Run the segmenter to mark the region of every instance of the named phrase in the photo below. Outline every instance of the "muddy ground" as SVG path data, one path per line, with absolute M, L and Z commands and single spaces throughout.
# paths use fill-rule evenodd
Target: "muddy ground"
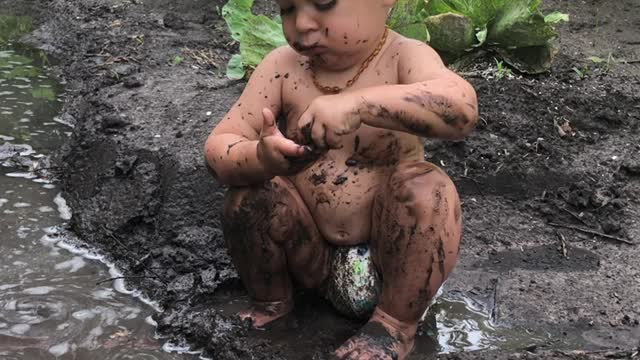
M 496 325 L 534 334 L 528 346 L 485 352 L 446 355 L 442 358 L 579 358 L 588 350 L 588 357 L 631 356 L 640 343 L 640 247 L 619 240 L 640 241 L 640 6 L 637 0 L 545 1 L 545 7 L 571 13 L 571 23 L 561 26 L 561 50 L 549 75 L 497 78 L 490 56 L 462 73 L 478 90 L 482 116 L 476 132 L 463 142 L 426 141 L 427 159 L 443 166 L 459 187 L 464 202 L 465 230 L 460 263 L 446 289 L 448 295 L 471 298 L 483 307 Z M 186 341 L 217 359 L 320 359 L 356 331 L 359 323 L 337 317 L 326 305 L 305 294 L 297 312 L 269 336 L 246 328 L 223 314 L 223 305 L 244 294 L 222 244 L 219 211 L 224 189 L 207 174 L 200 150 L 209 131 L 242 91 L 243 83 L 224 78 L 225 62 L 236 49 L 219 14 L 223 0 L 82 0 L 14 1 L 0 0 L 2 7 L 19 13 L 29 6 L 40 27 L 24 41 L 53 53 L 60 60 L 59 77 L 67 83 L 68 98 L 62 118 L 76 124 L 72 138 L 57 158 L 66 198 L 75 213 L 70 226 L 86 243 L 108 253 L 132 278 L 129 283 L 160 302 L 165 310 L 157 315 L 159 334 Z M 587 56 L 609 57 L 611 61 L 595 65 Z M 257 2 L 261 11 L 273 9 L 270 1 Z M 586 228 L 611 238 L 586 233 Z

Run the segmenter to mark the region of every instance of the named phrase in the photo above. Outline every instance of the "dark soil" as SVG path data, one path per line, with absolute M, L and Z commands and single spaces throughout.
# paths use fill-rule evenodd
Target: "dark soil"
M 545 75 L 496 79 L 492 59 L 483 60 L 462 73 L 474 85 L 480 98 L 481 119 L 476 132 L 463 142 L 426 141 L 428 159 L 443 166 L 459 187 L 464 202 L 465 230 L 460 263 L 446 290 L 484 303 L 496 325 L 548 334 L 546 341 L 514 352 L 504 350 L 442 356 L 447 359 L 488 358 L 602 358 L 610 355 L 602 349 L 624 357 L 627 351 L 640 345 L 640 247 L 620 242 L 613 237 L 640 243 L 640 4 L 635 0 L 546 1 L 545 7 L 571 13 L 571 23 L 561 26 L 561 49 L 552 71 Z M 305 293 L 295 314 L 268 332 L 252 332 L 229 316 L 228 304 L 244 294 L 223 245 L 219 211 L 225 190 L 208 175 L 200 151 L 210 130 L 242 91 L 244 84 L 224 78 L 225 63 L 235 50 L 219 12 L 223 0 L 170 1 L 166 0 L 49 0 L 45 2 L 27 1 L 40 27 L 24 41 L 53 53 L 60 59 L 59 75 L 67 83 L 68 99 L 62 117 L 75 123 L 74 135 L 58 156 L 66 198 L 75 213 L 70 226 L 83 240 L 107 253 L 128 275 L 148 277 L 132 279 L 131 284 L 161 302 L 164 312 L 157 314 L 158 333 L 176 339 L 183 339 L 217 359 L 320 359 L 355 332 L 360 324 L 337 316 L 326 304 Z M 573 226 L 612 236 L 608 238 L 554 225 L 550 223 Z M 608 64 L 593 64 L 587 56 L 609 57 L 614 56 Z M 0 0 L 1 8 L 22 12 L 12 1 Z M 259 0 L 260 11 L 273 11 L 273 2 Z M 587 355 L 573 351 L 585 349 L 595 351 Z M 416 359 L 430 352 L 424 348 Z

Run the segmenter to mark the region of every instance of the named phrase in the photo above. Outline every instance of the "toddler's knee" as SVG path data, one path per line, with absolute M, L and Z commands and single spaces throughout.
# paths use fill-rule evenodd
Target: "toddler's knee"
M 254 218 L 262 212 L 267 211 L 272 205 L 273 194 L 270 186 L 266 185 L 265 186 L 245 187 L 233 187 L 228 190 L 225 196 L 223 215 L 227 221 L 235 219 L 247 221 L 251 219 L 248 218 L 252 213 Z
M 299 213 L 289 189 L 286 185 L 275 181 L 263 185 L 254 187 L 230 188 L 226 195 L 224 209 L 224 220 L 226 224 L 233 224 L 245 228 L 260 228 L 268 233 L 274 242 L 282 242 L 300 232 L 301 224 Z
M 453 184 L 447 175 L 435 165 L 424 161 L 399 165 L 389 179 L 388 188 L 389 193 L 393 195 L 396 201 L 403 202 L 410 202 L 419 201 L 432 194 L 434 189 L 438 189 L 445 190 L 449 188 L 453 188 Z

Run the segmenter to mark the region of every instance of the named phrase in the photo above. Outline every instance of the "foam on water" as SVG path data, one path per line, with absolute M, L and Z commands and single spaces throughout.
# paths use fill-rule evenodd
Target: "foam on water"
M 54 199 L 54 202 L 57 206 L 60 216 L 63 220 L 70 220 L 72 216 L 72 213 L 70 208 L 67 204 L 65 199 L 62 197 L 61 193 L 58 193 Z
M 53 267 L 58 270 L 69 269 L 68 271 L 72 273 L 76 272 L 80 269 L 84 267 L 86 263 L 83 258 L 79 256 L 76 256 L 71 259 L 57 264 Z
M 97 314 L 92 310 L 82 310 L 72 313 L 72 317 L 73 317 L 78 320 L 82 320 L 81 321 L 94 318 Z
M 30 179 L 34 179 L 38 177 L 34 174 L 30 172 L 11 172 L 9 173 L 4 174 L 9 177 L 21 178 Z
M 41 242 L 45 244 L 55 244 L 56 246 L 87 259 L 100 261 L 107 266 L 109 274 L 112 278 L 120 278 L 113 281 L 113 288 L 120 293 L 133 296 L 152 308 L 157 312 L 161 312 L 162 310 L 158 302 L 152 300 L 142 294 L 142 292 L 136 289 L 127 289 L 123 279 L 124 273 L 119 269 L 101 253 L 93 249 L 79 246 L 82 242 L 73 235 L 57 226 L 44 229 L 45 235 L 41 238 Z
M 51 347 L 48 350 L 51 354 L 57 357 L 61 356 L 68 352 L 69 350 L 69 342 L 65 342 L 58 344 Z
M 22 284 L 3 284 L 5 285 L 0 285 L 0 291 L 3 291 L 8 290 L 19 286 Z
M 15 324 L 17 325 L 13 325 L 10 329 L 11 332 L 18 335 L 23 335 L 29 331 L 31 327 L 29 324 Z
M 29 295 L 45 295 L 56 289 L 54 287 L 46 286 L 38 286 L 40 287 L 36 287 L 28 288 L 23 290 L 22 293 Z
M 192 350 L 188 345 L 184 344 L 176 344 L 169 342 L 165 342 L 162 347 L 162 350 L 166 352 L 173 353 L 183 354 L 198 355 L 202 354 L 202 350 Z

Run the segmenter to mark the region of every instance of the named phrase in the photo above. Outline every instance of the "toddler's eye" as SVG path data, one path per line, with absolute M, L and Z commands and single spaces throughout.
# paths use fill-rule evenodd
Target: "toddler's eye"
M 283 16 L 293 13 L 292 12 L 296 9 L 292 6 L 286 8 L 282 7 L 280 9 L 280 15 Z
M 315 2 L 315 6 L 317 10 L 321 11 L 325 11 L 329 10 L 335 6 L 337 2 L 337 0 L 333 0 L 325 1 L 320 0 Z

